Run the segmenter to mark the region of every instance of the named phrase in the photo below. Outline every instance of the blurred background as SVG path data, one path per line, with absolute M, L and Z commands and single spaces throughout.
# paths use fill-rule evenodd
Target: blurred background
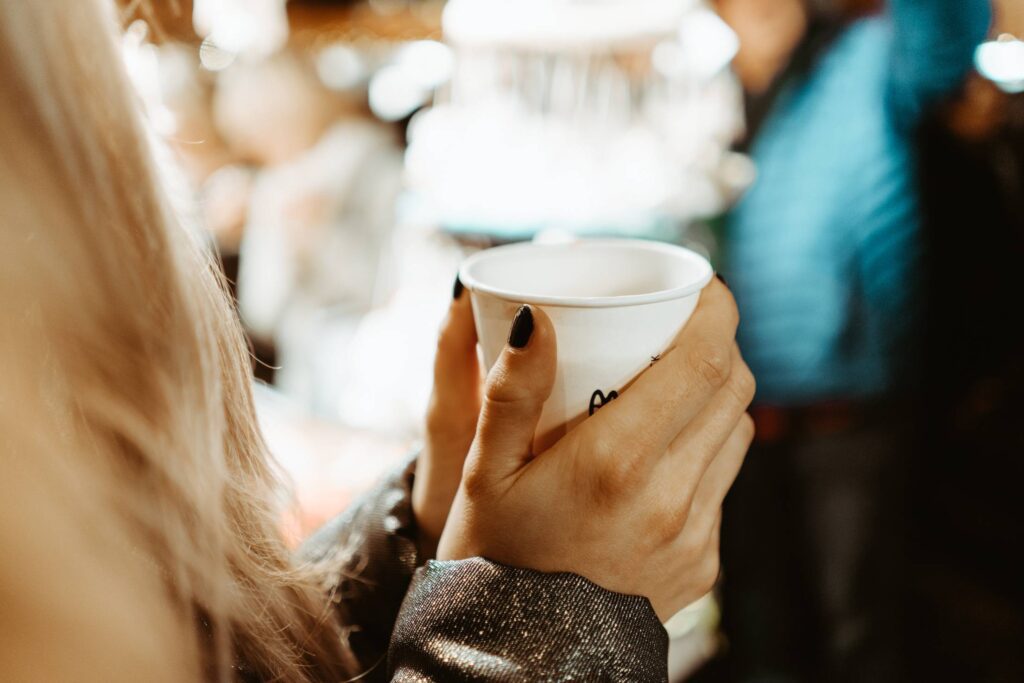
M 1024 1 L 996 0 L 991 24 L 972 39 L 969 0 L 947 0 L 938 21 L 912 0 L 748 0 L 168 0 L 159 4 L 121 0 L 125 61 L 153 126 L 182 170 L 176 190 L 220 254 L 252 343 L 261 417 L 272 448 L 294 481 L 303 513 L 291 521 L 296 538 L 338 512 L 417 442 L 430 387 L 435 338 L 460 260 L 476 249 L 506 242 L 611 235 L 671 241 L 707 254 L 734 286 L 748 329 L 740 338 L 762 385 L 756 409 L 760 441 L 726 506 L 721 589 L 671 621 L 673 680 L 1024 680 L 1023 496 L 1024 458 L 1024 275 Z M 873 85 L 892 71 L 883 58 L 903 40 L 954 47 L 948 35 L 971 41 L 950 86 L 915 101 L 896 144 L 889 120 L 875 115 L 890 105 Z M 874 291 L 876 266 L 859 261 L 867 245 L 901 265 Z M 854 350 L 899 336 L 899 351 L 878 352 L 864 363 Z M 795 310 L 812 321 L 774 333 L 757 320 L 783 320 Z M 940 80 L 926 69 L 906 82 L 925 89 Z M 788 278 L 796 283 L 778 299 L 758 295 Z M 872 319 L 873 298 L 898 308 Z M 889 225 L 914 226 L 913 233 L 888 236 Z M 802 538 L 787 549 L 770 539 Z

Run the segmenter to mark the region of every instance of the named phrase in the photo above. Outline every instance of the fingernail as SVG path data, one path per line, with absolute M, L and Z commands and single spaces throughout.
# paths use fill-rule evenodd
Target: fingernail
M 716 273 L 716 277 L 727 287 L 729 287 L 728 283 L 724 276 L 723 277 L 721 273 Z
M 464 290 L 464 286 L 457 274 L 453 287 L 453 299 L 458 300 L 462 294 Z
M 534 328 L 534 323 L 532 311 L 530 305 L 523 305 L 518 310 L 511 326 L 508 340 L 508 344 L 512 347 L 518 349 L 522 349 L 528 344 Z

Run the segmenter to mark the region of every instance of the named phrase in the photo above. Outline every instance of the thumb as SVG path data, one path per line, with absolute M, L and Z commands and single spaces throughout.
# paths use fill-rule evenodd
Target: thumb
M 556 341 L 553 327 L 547 315 L 538 308 L 524 304 L 517 313 L 510 328 L 508 341 L 502 353 L 488 375 L 474 449 L 475 467 L 488 480 L 505 477 L 515 472 L 532 457 L 531 445 L 544 403 L 550 395 L 554 381 L 556 365 Z

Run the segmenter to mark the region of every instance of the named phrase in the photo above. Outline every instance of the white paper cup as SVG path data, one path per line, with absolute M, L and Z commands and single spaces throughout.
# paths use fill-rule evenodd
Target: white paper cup
M 700 292 L 714 274 L 705 258 L 683 247 L 641 240 L 586 240 L 565 244 L 516 244 L 482 251 L 468 258 L 460 268 L 459 278 L 471 294 L 476 327 L 485 365 L 489 371 L 505 346 L 511 322 L 520 305 L 529 303 L 544 310 L 554 325 L 557 341 L 557 372 L 552 394 L 545 404 L 534 440 L 534 451 L 540 453 L 608 401 L 614 399 L 622 389 L 664 351 L 689 318 L 698 303 Z

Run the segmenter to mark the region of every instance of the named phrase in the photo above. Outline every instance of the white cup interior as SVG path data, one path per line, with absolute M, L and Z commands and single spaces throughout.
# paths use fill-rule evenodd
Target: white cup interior
M 519 244 L 482 251 L 467 260 L 460 271 L 462 282 L 472 290 L 483 291 L 509 300 L 550 305 L 611 306 L 649 303 L 688 295 L 700 290 L 710 280 L 712 269 L 706 259 L 691 251 L 674 245 L 638 240 L 587 240 L 566 244 Z

